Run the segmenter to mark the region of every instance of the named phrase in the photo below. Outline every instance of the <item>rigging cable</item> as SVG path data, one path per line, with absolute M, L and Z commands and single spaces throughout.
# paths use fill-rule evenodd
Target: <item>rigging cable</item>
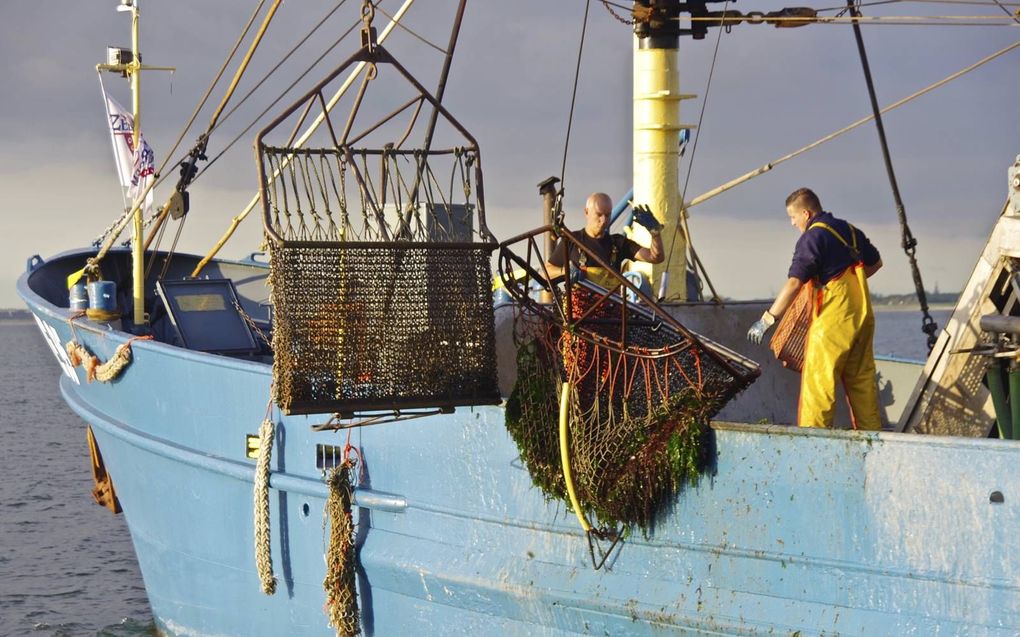
M 984 14 L 980 15 L 895 16 L 878 16 L 842 17 L 842 14 L 833 17 L 819 16 L 817 10 L 810 9 L 811 15 L 783 15 L 779 12 L 766 13 L 759 11 L 744 13 L 734 12 L 732 16 L 722 17 L 717 15 L 699 16 L 682 16 L 674 19 L 681 22 L 698 23 L 706 23 L 710 26 L 731 26 L 746 23 L 754 25 L 761 24 L 769 24 L 778 27 L 799 27 L 813 24 L 830 25 L 851 24 L 855 22 L 866 25 L 891 26 L 985 26 L 1014 27 L 1010 15 L 1003 17 Z
M 866 2 L 858 3 L 858 9 L 866 7 L 876 6 L 890 4 L 911 3 L 918 4 L 949 4 L 953 5 L 994 6 L 1000 3 L 995 0 L 879 0 L 871 2 Z M 815 10 L 818 12 L 839 11 L 839 15 L 845 14 L 847 10 L 846 6 L 841 5 L 836 7 L 829 7 Z M 1008 3 L 1012 6 L 1020 6 L 1015 3 Z
M 874 119 L 874 115 L 869 115 L 858 120 L 803 147 L 761 166 L 692 199 L 686 207 L 691 208 L 758 176 L 770 171 L 778 165 L 796 157 L 820 145 L 844 134 Z M 1017 41 L 940 80 L 929 85 L 881 109 L 880 113 L 886 113 L 949 83 L 970 72 L 1020 47 L 1020 41 Z
M 360 16 L 356 21 L 299 75 L 268 105 L 216 155 L 210 159 L 200 172 L 196 175 L 196 179 L 205 172 L 235 145 L 239 141 L 329 54 L 356 29 L 361 26 L 362 22 Z M 297 51 L 332 14 L 343 5 L 346 0 L 342 1 L 331 11 L 308 33 L 271 69 L 267 73 L 221 121 L 225 121 L 263 84 L 272 76 L 287 59 Z
M 955 4 L 968 5 L 989 6 L 993 6 L 997 5 L 1002 6 L 1020 6 L 1018 3 L 1002 3 L 995 0 L 897 0 L 897 1 L 918 3 L 923 4 L 927 3 L 932 4 Z
M 1000 9 L 1014 20 L 1014 22 L 1020 23 L 1020 8 L 1015 12 L 1010 12 L 1003 3 L 998 0 L 994 0 L 995 3 Z M 1013 6 L 1019 6 L 1014 4 Z
M 164 277 L 168 269 L 184 226 L 188 218 L 189 200 L 188 189 L 198 174 L 197 162 L 207 160 L 206 151 L 211 133 L 216 127 L 220 117 L 237 88 L 278 9 L 283 0 L 274 0 L 252 40 L 245 55 L 239 64 L 229 85 L 210 119 L 204 133 L 200 134 L 195 144 L 180 163 L 179 177 L 172 194 L 154 220 L 150 235 L 162 234 L 160 230 L 169 216 L 179 219 L 178 226 L 172 246 L 164 257 L 160 278 Z M 231 60 L 235 55 L 244 36 L 236 44 L 230 55 Z M 254 14 L 244 32 L 246 34 L 254 20 Z M 154 261 L 158 252 L 154 250 L 150 259 Z
M 680 199 L 679 223 L 675 227 L 666 263 L 670 262 L 677 235 L 682 225 L 690 254 L 695 266 L 699 268 L 712 294 L 712 302 L 720 302 L 720 298 L 713 285 L 703 264 L 694 249 L 688 224 L 686 204 L 686 195 L 692 171 L 700 134 L 716 63 L 723 29 L 719 29 L 707 80 L 703 99 L 696 128 L 697 130 L 692 146 L 691 153 L 688 163 L 686 176 Z M 723 16 L 725 16 L 730 4 L 728 0 L 723 6 Z M 686 277 L 686 271 L 681 275 Z
M 916 257 L 917 239 L 913 236 L 907 221 L 905 209 L 899 189 L 892 162 L 879 105 L 860 27 L 855 20 L 852 25 L 858 51 L 873 113 L 883 158 L 893 195 L 901 231 L 901 245 L 908 258 L 917 296 L 923 317 L 921 330 L 927 335 L 927 345 L 929 354 L 933 349 L 937 339 L 936 334 L 938 327 L 930 313 L 923 281 Z M 856 17 L 861 14 L 854 0 L 847 0 L 847 7 L 851 16 Z
M 229 63 L 239 48 L 266 0 L 260 0 L 246 25 L 230 53 L 198 104 L 187 124 L 180 134 L 177 140 L 156 172 L 156 177 L 151 184 L 140 193 L 138 197 L 119 219 L 112 224 L 94 241 L 93 245 L 102 247 L 93 259 L 93 263 L 98 263 L 105 255 L 116 241 L 132 216 L 134 208 L 141 205 L 150 192 L 167 179 L 163 172 L 169 163 L 169 159 L 177 149 L 208 99 Z
M 236 229 L 261 200 L 257 192 L 242 211 L 233 217 L 227 229 L 216 243 L 191 273 L 191 277 L 197 277 L 205 266 L 213 259 L 232 236 Z M 326 105 L 325 109 L 327 113 L 331 110 L 346 92 L 356 76 L 360 73 L 365 66 L 365 62 L 359 62 L 350 73 L 345 81 Z M 395 27 L 396 22 L 400 20 L 415 0 L 404 0 L 394 17 L 378 36 L 377 43 L 382 44 Z M 318 115 L 308 126 L 305 131 L 294 143 L 296 147 L 301 147 L 311 136 L 325 119 L 326 113 Z M 275 181 L 283 169 L 290 164 L 289 160 L 285 159 L 281 165 L 274 170 L 271 180 Z M 231 143 L 236 142 L 240 136 Z
M 447 50 L 435 44 L 402 23 L 398 21 L 397 26 L 401 28 L 415 38 L 444 55 L 447 55 Z M 376 3 L 376 9 L 386 17 L 393 21 L 393 16 L 392 16 L 377 5 L 381 3 Z
M 208 129 L 207 135 L 217 129 L 231 117 L 295 52 L 345 4 L 346 0 L 340 0 L 337 5 L 325 14 L 297 43 L 228 111 Z M 200 177 L 235 144 L 298 83 L 360 24 L 360 18 L 328 48 L 268 106 L 252 120 L 250 124 L 234 138 L 198 172 L 193 177 L 192 182 Z M 228 56 L 194 111 L 168 155 L 172 156 L 189 130 L 231 61 L 236 54 L 264 4 L 264 0 L 256 8 Z M 151 232 L 145 246 L 147 250 L 155 237 L 158 247 L 164 231 L 160 228 Z M 162 211 L 158 210 L 146 221 L 147 225 L 152 223 Z M 146 273 L 151 269 L 151 259 Z M 153 186 L 163 182 L 162 179 Z
M 560 188 L 554 206 L 554 225 L 562 226 L 564 214 L 562 204 L 564 189 L 565 170 L 567 159 L 572 122 L 576 101 L 578 83 L 590 7 L 590 0 L 586 0 L 585 9 L 575 71 L 570 109 L 568 119 L 560 176 Z

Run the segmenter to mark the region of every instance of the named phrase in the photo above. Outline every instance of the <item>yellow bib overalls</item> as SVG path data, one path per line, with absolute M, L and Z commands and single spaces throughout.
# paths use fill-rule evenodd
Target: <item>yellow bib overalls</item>
M 851 411 L 852 426 L 856 429 L 877 430 L 881 427 L 877 395 L 876 372 L 873 353 L 874 317 L 863 263 L 859 261 L 828 282 L 815 294 L 812 319 L 807 337 L 798 412 L 798 425 L 806 427 L 831 427 L 835 406 L 837 381 L 842 382 Z M 833 234 L 856 255 L 857 239 L 855 229 L 850 225 L 852 245 L 826 224 L 817 221 L 811 227 L 823 227 Z

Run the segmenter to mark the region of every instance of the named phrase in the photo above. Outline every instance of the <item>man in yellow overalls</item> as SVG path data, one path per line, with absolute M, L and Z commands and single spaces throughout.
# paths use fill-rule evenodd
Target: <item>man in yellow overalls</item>
M 760 344 L 766 332 L 791 304 L 804 284 L 814 286 L 813 314 L 807 337 L 798 410 L 798 425 L 808 427 L 831 427 L 835 405 L 837 380 L 842 382 L 851 410 L 852 425 L 855 429 L 878 430 L 880 426 L 873 347 L 874 321 L 867 281 L 883 265 L 879 253 L 859 229 L 823 210 L 816 194 L 808 188 L 799 188 L 786 199 L 786 209 L 792 225 L 802 233 L 796 245 L 788 280 L 770 308 L 749 330 L 748 339 Z
M 665 257 L 662 239 L 660 235 L 661 225 L 648 210 L 635 210 L 634 222 L 646 227 L 651 235 L 650 247 L 645 248 L 621 234 L 610 234 L 608 230 L 612 211 L 612 201 L 606 193 L 594 193 L 587 198 L 584 211 L 586 224 L 583 229 L 570 232 L 576 239 L 614 269 L 619 271 L 623 260 L 634 260 L 660 264 Z M 604 273 L 603 269 L 593 262 L 589 263 L 588 256 L 575 248 L 570 251 L 569 260 L 588 280 L 607 288 L 615 287 L 615 280 Z M 568 249 L 566 242 L 561 239 L 547 260 L 546 266 L 551 279 L 567 273 Z

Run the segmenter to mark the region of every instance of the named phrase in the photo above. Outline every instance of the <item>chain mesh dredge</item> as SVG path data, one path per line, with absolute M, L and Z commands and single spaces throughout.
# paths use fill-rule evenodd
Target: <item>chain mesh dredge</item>
M 353 410 L 370 409 L 393 404 L 404 408 L 499 401 L 492 362 L 495 358 L 488 250 L 480 249 L 398 244 L 384 244 L 343 249 L 311 246 L 291 246 L 271 249 L 271 283 L 276 317 L 274 333 L 276 400 L 289 413 L 306 413 L 317 408 Z
M 360 633 L 360 619 L 357 596 L 356 581 L 357 557 L 355 543 L 355 530 L 352 517 L 352 507 L 354 492 L 351 475 L 356 469 L 354 462 L 346 458 L 343 463 L 330 471 L 327 475 L 328 495 L 324 511 L 324 534 L 328 533 L 326 556 L 326 575 L 323 583 L 326 599 L 324 609 L 328 616 L 330 626 L 336 629 L 336 637 L 352 637 Z
M 256 144 L 262 188 L 263 222 L 269 245 L 271 298 L 274 308 L 274 399 L 285 413 L 337 413 L 349 417 L 359 412 L 499 403 L 489 259 L 497 244 L 485 224 L 479 149 L 474 139 L 379 45 L 361 50 L 259 134 Z M 368 86 L 382 76 L 382 67 L 395 70 L 411 89 L 411 97 L 398 111 L 359 130 L 358 110 L 378 112 L 376 104 L 367 105 Z M 333 125 L 323 92 L 342 71 L 358 61 L 369 66 L 345 126 Z M 302 147 L 288 137 L 283 144 L 268 144 L 276 129 L 293 131 L 318 108 L 329 132 L 322 145 Z M 421 108 L 430 107 L 435 115 L 419 146 L 407 150 L 401 146 L 415 128 Z M 435 120 L 440 117 L 457 142 L 439 147 Z M 411 122 L 393 122 L 403 113 Z
M 720 408 L 760 374 L 757 364 L 688 330 L 625 279 L 613 273 L 617 284 L 611 291 L 587 282 L 546 285 L 555 298 L 552 304 L 541 304 L 528 293 L 531 280 L 545 281 L 544 261 L 539 260 L 535 236 L 555 230 L 546 226 L 501 244 L 499 266 L 504 285 L 522 310 L 517 319 L 518 377 L 507 404 L 506 424 L 536 485 L 550 496 L 566 500 L 568 488 L 572 487 L 582 508 L 605 526 L 639 526 L 648 531 L 661 511 L 687 483 L 694 483 L 711 461 L 708 422 Z M 566 485 L 557 426 L 561 388 L 568 388 L 568 450 L 572 485 Z M 598 257 L 576 242 L 569 233 L 560 233 L 572 249 L 581 250 L 598 263 Z M 639 304 L 627 300 L 626 289 L 637 295 Z M 527 253 L 526 259 L 516 255 L 514 249 Z

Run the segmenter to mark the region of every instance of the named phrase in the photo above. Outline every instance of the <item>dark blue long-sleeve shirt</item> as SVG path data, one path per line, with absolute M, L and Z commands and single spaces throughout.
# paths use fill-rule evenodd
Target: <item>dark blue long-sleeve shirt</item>
M 824 223 L 837 232 L 848 244 L 854 245 L 849 225 L 846 221 L 834 217 L 831 213 L 822 211 L 810 220 L 808 229 L 801 235 L 795 247 L 792 261 L 789 271 L 789 277 L 799 279 L 802 283 L 815 278 L 823 285 L 837 276 L 857 262 L 849 249 L 824 227 L 810 227 L 817 222 Z M 855 227 L 857 245 L 861 261 L 867 266 L 875 265 L 880 259 L 879 253 L 862 231 Z

